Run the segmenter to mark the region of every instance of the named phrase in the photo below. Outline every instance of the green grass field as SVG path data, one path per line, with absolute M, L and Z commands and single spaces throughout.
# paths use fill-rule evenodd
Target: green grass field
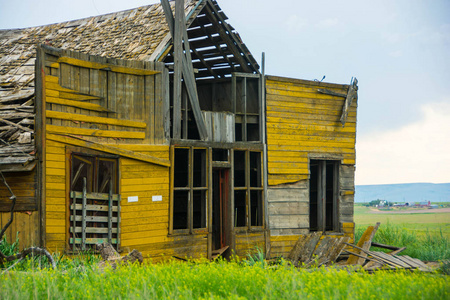
M 94 265 L 74 266 L 61 271 L 45 270 L 30 270 L 26 272 L 11 272 L 0 275 L 0 299 L 307 299 L 448 299 L 450 295 L 448 276 L 435 273 L 407 272 L 403 271 L 391 272 L 383 271 L 373 274 L 362 272 L 351 272 L 329 268 L 321 268 L 313 270 L 297 269 L 288 264 L 284 264 L 273 267 L 266 264 L 258 264 L 251 266 L 242 263 L 220 261 L 215 263 L 205 262 L 174 262 L 162 264 L 151 264 L 126 266 L 114 271 L 99 272 Z
M 357 226 L 364 226 L 373 225 L 377 222 L 381 222 L 381 225 L 386 224 L 390 224 L 397 225 L 408 231 L 415 232 L 416 234 L 437 233 L 441 233 L 450 239 L 450 213 L 433 213 L 432 211 L 429 213 L 410 213 L 406 210 L 402 213 L 389 213 L 377 214 L 373 213 L 369 207 L 365 207 L 359 204 L 355 204 L 354 211 L 354 221 Z
M 426 261 L 450 260 L 450 213 L 414 213 L 408 213 L 408 210 L 402 210 L 402 213 L 375 213 L 371 208 L 356 204 L 354 218 L 356 226 L 355 235 L 357 241 L 368 225 L 374 225 L 380 221 L 380 226 L 372 241 L 393 246 L 408 248 L 402 254 L 417 258 Z M 380 249 L 373 247 L 372 250 L 380 251 Z
M 37 258 L 26 260 L 16 265 L 10 271 L 4 271 L 12 262 L 0 269 L 0 299 L 307 299 L 450 299 L 450 283 L 449 276 L 443 274 L 450 274 L 450 263 L 443 264 L 440 270 L 432 273 L 425 273 L 417 271 L 381 271 L 371 274 L 362 271 L 352 272 L 334 267 L 313 269 L 294 268 L 291 264 L 284 261 L 277 265 L 269 265 L 263 260 L 243 260 L 210 262 L 206 261 L 186 262 L 175 261 L 157 264 L 145 261 L 144 265 L 121 266 L 116 270 L 107 269 L 103 271 L 99 270 L 97 264 L 99 257 L 90 253 L 70 258 L 64 256 L 56 257 L 57 270 L 45 269 L 45 260 Z M 355 214 L 357 239 L 368 226 L 378 222 L 382 222 L 373 240 L 378 242 L 396 246 L 406 246 L 407 250 L 402 253 L 419 259 L 437 261 L 450 259 L 449 214 L 374 214 L 367 208 L 355 205 Z M 10 245 L 5 242 L 0 245 L 4 253 L 10 254 L 18 252 L 17 244 Z

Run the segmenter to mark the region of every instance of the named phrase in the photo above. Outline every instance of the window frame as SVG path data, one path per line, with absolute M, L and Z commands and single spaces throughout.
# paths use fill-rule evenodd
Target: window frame
M 263 155 L 263 150 L 245 149 L 232 149 L 233 163 L 233 190 L 232 195 L 233 223 L 233 227 L 238 231 L 255 231 L 264 230 L 265 226 L 265 205 L 264 196 Z M 246 191 L 245 202 L 246 209 L 245 226 L 235 226 L 236 222 L 235 217 L 235 191 Z M 235 173 L 235 153 L 236 151 L 245 153 L 245 167 L 244 171 L 245 175 L 245 185 L 237 187 L 236 188 L 234 179 Z M 251 197 L 252 191 L 258 191 L 261 197 L 260 201 L 261 205 L 260 209 L 261 213 L 261 225 L 252 225 L 251 202 Z M 251 186 L 250 173 L 250 154 L 251 152 L 259 153 L 259 174 L 260 186 Z
M 170 157 L 172 164 L 170 172 L 170 200 L 169 223 L 169 235 L 182 235 L 202 233 L 207 233 L 209 226 L 209 202 L 210 180 L 209 176 L 210 162 L 210 152 L 208 147 L 184 146 L 171 146 L 170 153 Z M 176 191 L 187 191 L 188 193 L 187 228 L 179 229 L 174 229 L 174 196 Z M 175 169 L 175 155 L 176 149 L 188 149 L 188 183 L 186 187 L 177 187 L 174 185 Z M 193 219 L 194 213 L 194 192 L 197 191 L 204 192 L 205 196 L 204 203 L 205 206 L 204 220 L 205 227 L 195 228 Z M 205 186 L 194 186 L 194 154 L 195 150 L 200 150 L 204 151 L 204 167 Z
M 315 158 L 311 157 L 308 162 L 309 174 L 309 214 L 308 212 L 309 220 L 309 231 L 312 232 L 320 231 L 329 232 L 340 232 L 340 218 L 339 214 L 340 194 L 340 168 L 342 164 L 341 160 L 337 159 L 333 159 Z M 317 189 L 316 191 L 317 195 L 315 200 L 317 207 L 317 215 L 315 216 L 317 225 L 317 229 L 311 227 L 311 221 L 312 217 L 311 210 L 311 183 L 311 167 L 312 163 L 317 164 Z M 327 207 L 330 202 L 332 210 L 331 215 L 331 230 L 326 223 L 330 220 L 327 217 L 328 212 Z M 332 165 L 332 171 L 333 173 L 331 182 L 328 181 L 327 176 L 327 166 Z M 331 201 L 327 197 L 327 187 L 330 183 L 332 186 L 332 191 L 331 193 L 332 197 Z

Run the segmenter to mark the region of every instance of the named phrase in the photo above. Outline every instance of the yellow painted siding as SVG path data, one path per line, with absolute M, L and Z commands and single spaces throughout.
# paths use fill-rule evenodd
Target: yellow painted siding
M 261 251 L 265 252 L 265 235 L 263 231 L 259 232 L 252 232 L 236 233 L 235 238 L 235 254 L 240 257 L 245 257 L 250 254 L 256 253 L 257 251 Z
M 120 237 L 122 249 L 125 253 L 134 249 L 141 251 L 145 257 L 150 258 L 156 261 L 174 256 L 199 258 L 207 256 L 207 245 L 206 232 L 192 235 L 178 236 L 169 236 L 168 232 L 169 216 L 169 168 L 145 162 L 121 157 L 119 161 L 119 169 L 120 175 L 119 186 L 121 197 L 121 232 Z M 67 198 L 65 168 L 69 167 L 65 160 L 65 144 L 48 140 L 47 144 L 50 150 L 47 154 L 47 198 L 46 229 L 47 245 L 51 251 L 65 251 L 67 240 L 67 219 L 66 208 Z M 169 146 L 137 145 L 119 145 L 120 148 L 130 150 L 164 159 L 169 159 Z M 128 202 L 129 196 L 138 196 L 138 202 Z M 151 196 L 162 196 L 162 201 L 153 201 Z M 55 176 L 56 170 L 61 170 L 61 176 Z
M 307 179 L 309 174 L 308 159 L 310 154 L 318 155 L 325 154 L 342 158 L 344 164 L 355 164 L 356 111 L 357 105 L 356 101 L 352 102 L 345 127 L 339 122 L 345 98 L 318 93 L 316 89 L 327 89 L 339 93 L 346 94 L 348 86 L 276 77 L 267 77 L 266 84 L 267 119 L 268 164 L 269 178 L 269 185 L 275 185 L 289 183 Z

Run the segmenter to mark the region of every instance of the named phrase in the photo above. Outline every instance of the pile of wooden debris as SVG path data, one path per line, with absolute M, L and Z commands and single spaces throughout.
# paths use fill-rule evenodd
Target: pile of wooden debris
M 316 232 L 300 236 L 287 258 L 296 266 L 305 267 L 328 265 L 335 264 L 341 266 L 360 266 L 365 270 L 370 272 L 382 269 L 417 269 L 421 271 L 429 272 L 433 270 L 420 260 L 404 255 L 397 255 L 406 249 L 406 247 L 400 248 L 373 242 L 371 242 L 380 224 L 378 223 L 374 226 L 369 226 L 361 237 L 356 245 L 348 243 L 350 237 L 340 237 L 323 235 L 323 232 Z M 379 251 L 370 251 L 371 246 L 392 250 L 391 252 L 387 253 Z

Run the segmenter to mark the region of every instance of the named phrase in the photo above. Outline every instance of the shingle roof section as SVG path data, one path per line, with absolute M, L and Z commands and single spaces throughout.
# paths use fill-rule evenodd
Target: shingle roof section
M 115 58 L 141 60 L 148 60 L 169 33 L 163 10 L 161 4 L 155 4 L 125 11 L 60 23 L 23 29 L 0 30 L 0 118 L 8 121 L 0 121 L 0 165 L 9 161 L 23 162 L 34 158 L 34 152 L 28 153 L 28 148 L 23 147 L 27 145 L 34 145 L 34 140 L 24 139 L 27 131 L 20 128 L 20 126 L 34 130 L 34 102 L 34 68 L 37 44 L 47 44 L 57 48 L 67 49 L 93 55 L 105 56 Z M 185 10 L 187 14 L 192 11 L 201 0 L 192 0 L 187 2 Z M 20 125 L 15 127 L 11 122 Z M 22 141 L 19 148 L 19 137 Z

